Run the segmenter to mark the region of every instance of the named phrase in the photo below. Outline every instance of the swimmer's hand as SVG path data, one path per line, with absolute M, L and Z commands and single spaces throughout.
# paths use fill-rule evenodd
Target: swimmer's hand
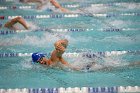
M 40 10 L 44 7 L 42 5 L 38 5 L 37 8 L 39 10 Z
M 71 12 L 67 9 L 61 7 L 60 9 L 61 11 L 66 13 L 70 13 Z
M 64 64 L 65 67 L 67 67 L 72 70 L 79 71 L 81 70 L 81 68 L 75 67 L 68 63 L 69 62 L 67 62 L 63 60 L 65 59 L 61 60 L 62 64 Z
M 73 70 L 78 71 L 82 70 L 80 69 L 82 68 L 75 67 L 71 65 L 68 66 L 68 67 Z
M 72 69 L 76 71 L 80 71 L 82 69 L 74 67 Z
M 57 42 L 56 44 L 55 42 L 55 49 L 59 51 L 63 51 L 64 52 L 65 51 L 65 47 L 63 47 L 61 43 Z
M 26 30 L 31 30 L 33 28 L 31 26 L 27 26 Z
M 59 45 L 56 47 L 56 51 L 57 50 L 64 52 L 65 52 L 65 48 L 63 46 Z

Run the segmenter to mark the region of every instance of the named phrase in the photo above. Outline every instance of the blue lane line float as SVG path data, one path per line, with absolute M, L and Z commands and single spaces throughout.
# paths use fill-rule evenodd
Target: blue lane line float
M 122 86 L 118 87 L 118 93 L 140 93 L 140 87 L 138 86 Z
M 0 0 L 0 2 L 11 2 L 15 0 L 13 0 Z
M 118 86 L 120 87 L 113 86 L 115 87 L 96 87 L 98 88 L 90 87 L 84 87 L 80 88 L 78 87 L 70 88 L 72 87 L 64 88 L 63 87 L 57 88 L 35 88 L 37 89 L 32 88 L 26 89 L 28 88 L 18 89 L 19 88 L 13 89 L 0 89 L 0 93 L 140 93 L 140 87 L 138 86 L 125 86 L 127 87 L 123 86 Z
M 103 87 L 93 88 L 91 87 L 87 90 L 89 90 L 89 93 L 118 93 L 118 88 L 116 87 Z
M 29 92 L 27 93 L 58 93 L 58 89 L 56 88 L 48 89 L 50 88 L 43 88 L 45 89 L 40 88 L 38 89 L 29 89 Z
M 0 93 L 29 93 L 29 89 L 25 88 L 21 89 L 15 88 L 17 89 L 0 89 Z
M 69 8 L 77 8 L 88 7 L 92 7 L 97 6 L 95 7 L 108 6 L 122 6 L 127 4 L 129 3 L 109 3 L 103 4 L 101 3 L 97 4 L 93 3 L 89 3 L 83 2 L 85 3 L 77 4 L 61 4 L 62 7 Z M 19 9 L 25 9 L 29 7 L 32 7 L 29 9 L 35 9 L 34 6 L 31 6 L 27 5 L 29 6 L 25 5 L 26 6 L 20 5 L 22 6 L 16 6 L 18 10 Z M 15 0 L 0 0 L 0 2 L 10 2 Z M 12 6 L 5 6 L 7 7 L 14 7 Z M 136 3 L 132 3 L 135 4 L 136 4 Z M 14 8 L 10 8 L 12 9 Z M 137 3 L 137 4 L 138 4 L 139 3 Z M 2 7 L 3 7 L 3 6 L 2 5 Z M 0 7 L 0 9 L 1 9 L 1 8 Z
M 0 30 L 0 35 L 4 35 L 13 34 L 24 32 L 31 32 L 44 31 L 58 32 L 64 33 L 62 32 L 78 32 L 89 31 L 89 29 L 73 28 L 67 29 L 50 29 L 46 28 L 42 28 L 40 29 L 36 29 L 32 31 L 33 30 Z
M 56 14 L 42 15 L 28 15 L 22 16 L 18 15 L 16 16 L 0 16 L 0 20 L 8 19 L 12 19 L 16 17 L 23 17 L 25 19 L 39 19 L 48 18 L 46 19 L 51 18 L 75 18 L 83 16 L 84 18 L 84 16 L 88 16 L 103 17 L 110 18 L 111 17 L 126 16 L 140 16 L 140 13 L 135 12 L 131 13 L 133 12 L 129 13 L 125 13 L 115 14 L 89 14 L 91 15 L 87 14 L 75 14 L 77 13 L 73 14 L 75 13 L 71 14 Z
M 7 30 L 5 31 L 0 31 L 0 35 L 3 35 L 14 34 L 18 32 L 12 30 L 8 31 Z
M 4 35 L 13 34 L 24 32 L 30 32 L 45 31 L 60 32 L 60 33 L 67 32 L 82 32 L 93 31 L 95 30 L 91 28 L 91 29 L 86 28 L 88 29 L 84 28 L 76 28 L 62 29 L 55 29 L 43 28 L 39 28 L 41 29 L 29 30 L 0 30 L 0 35 Z M 129 31 L 139 31 L 140 29 L 126 28 L 108 28 L 106 29 L 97 29 L 98 31 L 109 32 L 114 32 Z
M 110 56 L 117 56 L 125 54 L 129 53 L 127 54 L 135 54 L 139 55 L 140 54 L 140 50 L 136 50 L 134 51 L 112 51 L 98 52 L 84 52 L 80 53 L 72 52 L 64 53 L 64 56 L 70 58 L 76 57 L 80 57 L 95 58 L 101 56 L 105 57 Z M 32 55 L 32 53 L 0 53 L 0 58 L 11 57 L 28 57 Z M 47 56 L 50 56 L 51 53 L 46 53 Z

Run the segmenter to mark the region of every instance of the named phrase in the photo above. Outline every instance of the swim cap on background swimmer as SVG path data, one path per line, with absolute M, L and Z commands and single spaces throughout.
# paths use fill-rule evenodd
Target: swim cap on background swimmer
M 36 62 L 41 58 L 46 56 L 42 53 L 33 53 L 32 56 L 32 61 L 34 62 Z

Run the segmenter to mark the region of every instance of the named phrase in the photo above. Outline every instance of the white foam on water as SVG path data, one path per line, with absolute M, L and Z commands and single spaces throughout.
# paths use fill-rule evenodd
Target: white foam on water
M 63 39 L 67 39 L 69 40 L 69 44 L 73 44 L 79 42 L 79 41 L 83 42 L 87 42 L 91 40 L 93 38 L 91 37 L 85 37 L 81 36 L 77 37 L 74 38 L 67 34 L 58 33 L 44 32 L 40 34 L 43 34 L 39 36 L 36 36 L 36 34 L 34 35 L 29 35 L 27 34 L 23 37 L 17 36 L 19 35 L 15 36 L 14 34 L 14 37 L 6 38 L 0 42 L 0 45 L 3 46 L 9 46 L 20 45 L 24 44 L 25 45 L 31 45 L 41 47 L 48 47 L 50 45 L 52 46 L 53 44 L 52 43 L 56 42 L 58 40 Z
M 72 65 L 72 66 L 76 68 L 81 69 L 81 71 L 87 72 L 90 71 L 102 71 L 106 70 L 104 71 L 116 70 L 118 68 L 130 67 L 129 66 L 130 63 L 128 62 L 124 59 L 123 58 L 122 56 L 116 57 L 117 56 L 105 57 L 101 57 L 101 59 L 95 58 L 90 59 L 85 57 L 80 56 L 77 58 L 64 58 L 68 60 L 66 61 Z M 89 69 L 88 67 L 89 65 Z
M 30 45 L 44 47 L 49 46 L 47 45 L 52 44 L 53 41 L 53 43 L 57 40 L 59 40 L 59 37 L 56 37 L 55 33 L 54 35 L 53 35 L 48 32 L 44 33 L 41 37 L 37 36 L 33 35 L 35 36 L 29 35 L 27 35 L 24 37 L 15 36 L 13 37 L 2 39 L 1 40 L 3 41 L 0 42 L 0 46 L 12 46 L 25 44 L 26 45 Z
M 0 46 L 11 46 L 18 45 L 22 44 L 22 40 L 20 38 L 14 37 L 12 38 L 8 39 L 10 38 L 7 38 L 3 39 L 5 40 L 1 39 Z M 1 38 L 2 38 L 2 37 L 1 36 Z
M 35 69 L 41 70 L 39 69 L 44 70 L 46 70 L 47 66 L 46 68 L 46 65 L 42 65 L 38 63 L 34 63 L 32 62 L 32 58 L 31 57 L 29 58 L 24 58 L 24 60 L 20 61 L 18 65 L 17 63 L 17 66 L 20 67 L 20 69 L 26 70 L 30 70 L 34 69 L 37 70 Z
M 136 41 L 135 40 L 135 44 L 136 42 L 140 44 L 140 34 L 137 34 L 135 37 Z
M 102 60 L 104 60 L 104 66 L 111 66 L 115 67 L 124 65 L 124 60 L 120 57 L 106 57 Z
M 48 1 L 48 3 L 47 1 L 45 5 L 44 3 L 44 5 L 40 7 L 41 8 L 36 11 L 40 12 L 45 11 L 47 9 L 54 9 L 54 8 L 50 2 L 49 1 L 49 0 Z
M 79 13 L 84 14 L 81 10 L 77 9 L 73 10 L 72 9 L 71 13 Z
M 111 8 L 106 6 L 98 6 L 94 5 L 91 7 L 84 8 L 85 12 L 88 11 L 88 12 L 96 14 L 97 13 L 105 13 L 111 10 Z
M 31 58 L 28 58 L 24 59 L 24 60 L 20 62 L 20 64 L 22 67 L 22 69 L 29 69 L 33 68 L 33 65 L 31 61 Z
M 30 21 L 26 21 L 28 26 L 29 26 L 30 31 L 31 30 L 34 30 L 39 28 L 39 26 L 38 26 L 34 23 Z
M 59 37 L 54 36 L 56 35 L 51 35 L 51 34 L 47 32 L 45 33 L 40 37 L 36 36 L 32 36 L 26 35 L 24 39 L 23 38 L 23 43 L 29 45 L 27 44 L 40 47 L 46 47 L 52 43 L 50 42 L 53 42 L 59 39 L 57 38 Z
M 114 36 L 109 36 L 102 39 L 96 41 L 104 42 L 108 42 L 112 43 L 110 42 L 115 43 L 122 43 L 120 44 L 124 43 L 131 44 L 135 43 L 132 39 L 132 37 L 127 36 L 129 37 L 125 36 L 116 35 Z
M 25 38 L 22 39 L 23 44 L 32 45 L 40 47 L 45 47 L 49 46 L 49 45 L 53 47 L 53 45 L 57 40 L 64 39 L 68 39 L 70 44 L 73 43 L 75 43 L 79 41 L 77 40 L 81 40 L 81 39 L 77 37 L 76 39 L 71 37 L 70 35 L 63 34 L 57 33 L 53 33 L 53 34 L 49 32 L 47 32 L 43 33 L 43 35 L 41 37 L 37 36 L 33 35 L 35 36 L 32 36 L 26 35 Z M 83 42 L 88 42 L 86 41 L 87 39 L 87 38 L 82 38 Z M 89 41 L 90 39 L 91 38 L 88 39 Z
M 121 20 L 113 20 L 115 21 L 111 21 L 108 23 L 116 27 L 121 28 L 126 27 L 130 24 L 132 24 L 130 22 Z
M 129 10 L 130 9 L 140 9 L 140 3 L 122 3 L 121 7 L 122 5 L 124 8 Z
M 28 21 L 26 21 L 26 23 L 29 28 L 29 30 L 34 30 L 38 28 L 39 28 L 35 23 Z M 21 23 L 16 23 L 14 26 L 19 29 L 16 30 L 26 30 L 23 25 L 19 24 Z
M 129 25 L 133 25 L 135 23 L 133 23 L 129 20 L 125 21 L 127 20 L 122 20 L 116 19 L 118 20 L 106 19 L 107 20 L 101 19 L 96 19 L 98 20 L 103 24 L 102 27 L 103 28 L 112 28 L 110 27 L 117 28 L 129 28 Z
M 96 58 L 91 60 L 92 59 L 82 57 L 82 56 L 77 57 L 79 58 L 64 58 L 68 60 L 66 61 L 70 64 L 71 64 L 72 67 L 77 68 L 80 70 L 81 68 L 81 71 L 85 69 L 87 65 L 94 61 L 95 63 L 97 61 Z M 72 70 L 72 69 L 71 68 L 71 70 Z
M 104 70 L 102 71 L 107 70 L 113 69 L 114 70 L 117 68 L 122 67 L 126 67 L 124 66 L 128 65 L 128 63 L 120 57 L 109 57 L 107 58 L 108 57 L 101 59 L 105 62 L 101 62 L 95 61 L 94 60 L 95 64 L 91 64 L 93 65 L 87 70 L 89 71 L 93 71 Z
M 94 38 L 89 36 L 89 37 L 82 36 L 74 37 L 74 38 L 69 36 L 65 37 L 68 38 L 69 41 L 71 45 L 76 44 L 81 42 L 84 43 L 92 41 L 93 39 L 91 38 Z
M 91 13 L 92 14 L 105 13 L 106 13 L 112 10 L 113 8 L 111 8 L 107 6 L 96 5 L 95 3 L 95 5 L 93 4 L 92 6 L 88 7 L 86 7 L 78 9 L 72 11 L 72 13 L 76 13 L 87 14 Z M 114 11 L 115 10 L 113 10 L 113 11 Z

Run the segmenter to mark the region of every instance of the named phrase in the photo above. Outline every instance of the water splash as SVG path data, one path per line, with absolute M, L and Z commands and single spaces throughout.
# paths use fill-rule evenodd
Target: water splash
M 131 44 L 136 43 L 132 41 L 131 37 L 129 37 L 118 35 L 114 35 L 116 36 L 109 36 L 102 39 L 96 41 L 104 42 L 108 42 L 117 43 L 123 44 L 121 43 L 126 43 L 127 41 L 127 44 Z
M 121 20 L 113 20 L 115 21 L 110 21 L 109 24 L 111 24 L 116 27 L 121 28 L 126 27 L 130 24 L 132 24 L 130 22 Z
M 123 8 L 128 10 L 131 9 L 140 9 L 140 3 L 122 3 L 122 5 L 120 6 L 125 7 Z
M 40 27 L 35 24 L 35 23 L 28 21 L 26 21 L 28 26 L 29 26 L 29 27 L 30 30 L 34 30 L 39 28 Z
M 36 25 L 35 24 L 35 23 L 28 21 L 26 21 L 27 25 L 28 26 L 30 30 L 34 30 L 38 28 L 40 28 Z M 17 29 L 18 27 L 18 30 L 26 30 L 23 25 L 19 24 L 21 23 L 17 23 L 14 25 Z
M 22 44 L 22 40 L 19 38 L 15 37 L 8 39 L 10 38 L 6 38 L 3 40 L 2 36 L 1 39 L 0 46 L 13 46 Z
M 21 65 L 21 68 L 24 69 L 32 69 L 34 65 L 32 64 L 31 59 L 30 57 L 30 59 L 28 58 L 26 59 L 24 59 L 24 60 L 20 62 L 21 63 L 17 65 Z
M 121 67 L 121 68 L 125 67 L 129 65 L 129 62 L 125 61 L 127 60 L 124 60 L 122 56 L 117 57 L 111 56 L 113 57 L 107 57 L 103 58 L 102 56 L 102 60 L 101 60 L 97 58 L 93 59 L 83 58 L 85 57 L 73 58 L 69 60 L 72 62 L 69 62 L 72 66 L 76 68 L 80 68 L 82 72 L 83 70 L 84 72 L 95 71 L 99 71 L 110 70 L 114 70 Z

